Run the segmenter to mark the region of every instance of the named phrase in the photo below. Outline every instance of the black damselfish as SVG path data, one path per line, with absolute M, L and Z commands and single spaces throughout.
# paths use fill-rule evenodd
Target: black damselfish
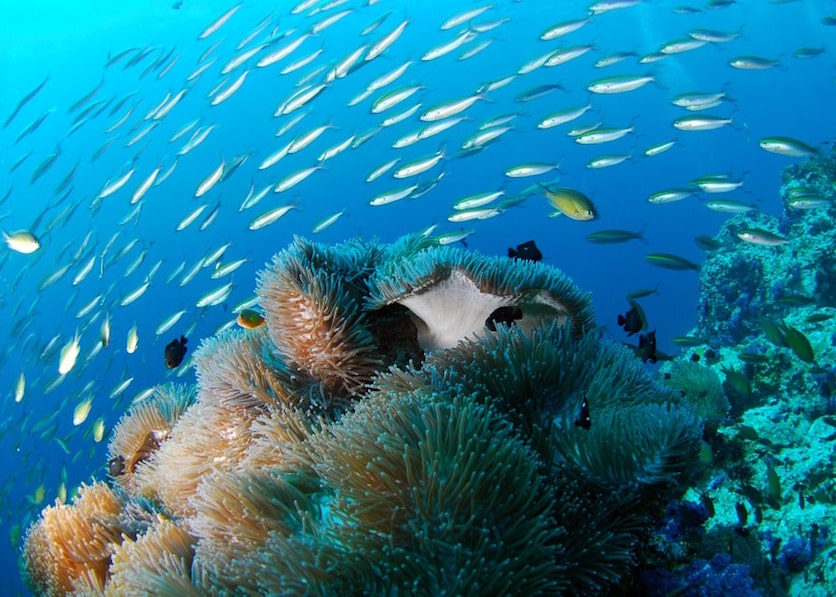
M 187 338 L 181 335 L 179 341 L 177 338 L 171 342 L 165 347 L 164 358 L 167 368 L 173 369 L 179 366 L 182 362 L 187 350 L 186 344 L 187 342 Z
M 582 428 L 587 430 L 591 428 L 591 421 L 588 401 L 585 393 L 582 397 L 582 399 L 579 416 L 574 422 L 574 425 Z
M 538 262 L 542 259 L 542 253 L 537 247 L 534 241 L 530 240 L 516 246 L 516 248 L 508 248 L 508 256 L 512 258 L 531 261 Z

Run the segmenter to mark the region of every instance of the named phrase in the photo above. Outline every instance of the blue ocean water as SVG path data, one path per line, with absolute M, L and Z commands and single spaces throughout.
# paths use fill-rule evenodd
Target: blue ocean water
M 18 535 L 57 494 L 62 481 L 68 491 L 93 475 L 103 478 L 108 434 L 135 394 L 175 376 L 163 366 L 163 347 L 174 337 L 188 332 L 190 349 L 234 317 L 232 306 L 252 296 L 257 272 L 297 234 L 333 243 L 358 235 L 387 241 L 437 224 L 435 234 L 473 228 L 467 247 L 493 256 L 533 238 L 549 263 L 565 271 L 581 287 L 593 293 L 598 320 L 606 335 L 626 341 L 615 317 L 628 309 L 625 292 L 659 287 L 641 302 L 663 351 L 677 353 L 671 338 L 687 334 L 696 323 L 698 273 L 658 269 L 645 261 L 646 253 L 674 253 L 699 264 L 704 255 L 692 239 L 716 234 L 728 215 L 706 209 L 705 200 L 721 198 L 756 204 L 765 214 L 780 215 L 780 172 L 798 159 L 767 153 L 757 145 L 762 137 L 786 135 L 816 146 L 831 142 L 836 128 L 833 32 L 821 19 L 836 12 L 833 0 L 773 3 L 745 0 L 720 9 L 695 1 L 686 15 L 680 1 L 644 0 L 626 8 L 596 14 L 579 30 L 549 42 L 538 39 L 546 27 L 589 16 L 589 2 L 349 1 L 327 9 L 324 0 L 295 15 L 292 4 L 247 0 L 218 31 L 201 40 L 197 35 L 235 4 L 218 0 L 127 3 L 38 1 L 6 6 L 0 26 L 0 118 L 5 122 L 26 95 L 48 77 L 45 85 L 0 132 L 0 226 L 5 230 L 32 229 L 43 246 L 30 256 L 4 250 L 0 263 L 3 286 L 0 332 L 7 340 L 0 361 L 3 383 L 0 488 L 0 593 L 23 591 L 17 572 Z M 513 197 L 535 182 L 576 188 L 592 199 L 600 217 L 589 222 L 547 217 L 553 208 L 539 193 L 489 219 L 450 224 L 453 202 L 468 195 L 500 189 Z M 322 67 L 310 82 L 321 82 L 327 70 L 365 44 L 373 44 L 406 20 L 404 33 L 381 56 L 335 80 L 302 110 L 277 118 L 272 115 L 306 75 Z M 252 209 L 238 210 L 252 185 L 259 189 L 298 169 L 314 166 L 322 150 L 379 127 L 382 120 L 420 101 L 418 113 L 328 160 L 306 180 L 285 193 L 271 193 Z M 429 107 L 473 95 L 482 85 L 516 74 L 506 86 L 489 92 L 463 113 L 467 118 L 436 137 L 396 150 L 393 141 L 426 125 L 417 116 Z M 678 131 L 671 122 L 690 113 L 670 103 L 677 94 L 697 92 L 725 92 L 729 99 L 707 113 L 730 118 L 733 123 L 711 131 Z M 737 191 L 721 195 L 696 194 L 679 202 L 655 205 L 647 197 L 707 174 L 727 174 L 745 182 Z M 739 34 L 733 39 L 643 64 L 639 59 L 699 28 Z M 489 117 L 517 114 L 503 138 L 473 155 L 457 155 L 460 145 Z M 441 164 L 415 179 L 397 180 L 389 173 L 367 184 L 369 172 L 397 156 L 400 165 L 443 150 Z M 276 47 L 310 31 L 316 22 L 345 10 L 351 11 L 278 63 L 261 69 L 255 63 Z M 202 268 L 192 281 L 180 286 L 183 276 L 210 251 L 229 243 L 222 260 L 248 259 L 230 278 L 210 279 L 212 268 Z M 572 127 L 598 124 L 635 130 L 612 144 L 579 145 L 567 133 Z M 609 95 L 591 94 L 586 87 L 594 80 L 617 75 L 649 75 L 656 80 L 634 91 Z M 291 139 L 325 123 L 333 125 L 309 147 L 262 171 L 257 165 Z M 430 180 L 443 171 L 439 184 L 421 197 L 372 208 L 368 200 L 381 193 Z M 564 64 L 517 75 L 521 66 L 559 48 L 593 45 L 585 55 Z M 417 95 L 382 115 L 370 112 L 372 102 L 395 87 L 421 84 Z M 143 196 L 139 215 L 120 225 L 132 209 L 131 194 L 158 167 L 165 171 L 177 162 L 172 175 Z M 221 162 L 245 155 L 248 161 L 199 199 L 194 190 Z M 171 135 L 196 119 L 199 127 L 214 126 L 206 141 L 183 157 L 176 154 L 192 132 L 171 144 Z M 601 229 L 641 230 L 645 240 L 613 245 L 591 244 L 585 235 Z M 78 332 L 81 351 L 77 365 L 56 388 L 58 352 Z M 412 60 L 402 78 L 355 106 L 348 105 L 372 80 Z M 427 62 L 420 58 L 430 49 L 488 24 L 497 24 L 445 56 Z M 536 128 L 546 114 L 589 104 L 593 107 L 577 121 L 546 130 Z M 558 169 L 535 178 L 511 179 L 505 170 L 525 162 L 560 163 Z M 247 228 L 256 215 L 289 202 L 298 206 L 276 222 L 256 232 Z M 745 54 L 779 61 L 766 70 L 738 70 L 728 61 Z M 231 296 L 218 306 L 195 307 L 201 295 L 232 281 Z M 241 88 L 221 105 L 209 105 L 216 89 L 230 84 L 248 70 Z M 631 159 L 609 168 L 589 169 L 588 160 L 608 154 L 629 154 Z M 111 321 L 111 345 L 88 359 L 106 315 Z M 220 71 L 233 57 L 262 43 L 266 46 L 225 77 Z M 126 186 L 94 206 L 103 186 L 134 169 Z M 450 17 L 481 6 L 487 11 L 447 31 L 439 27 Z M 525 103 L 514 99 L 536 86 L 558 84 L 562 88 Z M 184 88 L 183 98 L 164 118 L 145 117 Z M 92 395 L 92 409 L 83 424 L 73 425 L 73 407 Z M 617 65 L 597 69 L 594 62 L 615 51 L 633 53 Z M 137 301 L 121 307 L 122 297 L 144 284 L 159 261 L 146 292 Z M 282 67 L 321 49 L 310 65 L 283 76 Z M 61 154 L 42 176 L 31 183 L 34 170 L 58 146 Z M 171 313 L 187 311 L 171 330 L 155 338 L 155 330 Z M 206 210 L 184 231 L 175 231 L 180 220 L 203 203 Z M 128 355 L 124 342 L 134 323 L 140 333 L 137 351 Z M 677 142 L 668 152 L 645 158 L 643 149 L 667 141 Z M 313 234 L 316 223 L 336 212 L 345 212 L 332 226 Z M 105 440 L 95 443 L 91 429 L 99 417 L 105 422 Z M 803 47 L 827 50 L 814 58 L 800 59 L 793 52 Z M 94 269 L 76 285 L 72 279 L 95 254 Z M 302 112 L 305 117 L 279 139 L 275 131 Z M 22 400 L 15 402 L 15 382 L 23 372 L 27 384 Z M 67 273 L 44 289 L 43 280 L 66 265 Z M 134 379 L 121 395 L 109 400 L 112 389 L 128 378 Z M 17 142 L 25 127 L 46 113 L 41 125 Z M 89 118 L 71 132 L 75 117 L 91 105 Z M 156 126 L 135 145 L 127 142 L 154 121 Z M 217 205 L 219 217 L 202 231 L 199 226 Z M 69 192 L 55 190 L 76 166 Z M 238 50 L 237 45 L 266 20 L 263 30 Z M 469 59 L 460 56 L 484 41 L 490 44 Z M 125 270 L 145 250 L 143 262 L 127 277 Z M 75 314 L 98 296 L 95 307 L 81 318 Z M 114 263 L 111 258 L 136 238 L 134 246 Z M 95 90 L 95 94 L 72 114 L 69 108 Z M 105 64 L 123 50 L 133 50 L 110 67 Z M 210 61 L 211 65 L 191 82 L 188 76 Z M 381 17 L 383 22 L 366 36 L 360 33 Z M 144 49 L 150 52 L 137 65 L 127 66 Z M 104 143 L 113 140 L 99 159 L 91 159 Z M 183 261 L 184 271 L 165 283 Z M 124 125 L 112 127 L 133 107 Z M 178 379 L 193 381 L 189 368 Z

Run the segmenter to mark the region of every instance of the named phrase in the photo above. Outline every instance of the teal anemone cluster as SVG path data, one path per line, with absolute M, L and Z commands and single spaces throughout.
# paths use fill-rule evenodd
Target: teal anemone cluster
M 30 584 L 38 594 L 285 594 L 476 595 L 601 594 L 626 581 L 665 503 L 681 494 L 696 468 L 702 430 L 700 415 L 678 392 L 654 381 L 629 349 L 598 337 L 588 296 L 559 271 L 543 264 L 479 255 L 413 235 L 390 245 L 355 240 L 331 247 L 297 238 L 259 277 L 257 289 L 266 324 L 260 328 L 229 331 L 204 341 L 195 356 L 197 387 L 161 386 L 150 399 L 133 406 L 118 424 L 110 441 L 110 480 L 81 488 L 73 503 L 49 506 L 28 532 L 23 555 Z

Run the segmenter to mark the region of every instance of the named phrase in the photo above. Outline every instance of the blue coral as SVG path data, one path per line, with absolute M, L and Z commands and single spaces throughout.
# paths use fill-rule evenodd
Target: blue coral
M 641 593 L 649 597 L 664 597 L 674 592 L 683 597 L 752 597 L 762 595 L 754 587 L 754 581 L 751 576 L 749 566 L 733 563 L 730 554 L 720 553 L 713 557 L 710 561 L 698 560 L 685 567 L 672 571 L 661 569 L 649 570 L 642 573 L 639 580 Z
M 827 545 L 827 530 L 814 525 L 809 534 L 792 537 L 782 545 L 777 560 L 782 569 L 789 573 L 797 573 L 801 572 L 814 560 L 816 553 L 824 549 Z
M 700 541 L 705 534 L 704 524 L 709 518 L 708 512 L 702 504 L 685 500 L 675 500 L 667 505 L 664 520 L 654 533 L 655 548 L 673 561 L 683 561 L 688 557 L 692 545 Z

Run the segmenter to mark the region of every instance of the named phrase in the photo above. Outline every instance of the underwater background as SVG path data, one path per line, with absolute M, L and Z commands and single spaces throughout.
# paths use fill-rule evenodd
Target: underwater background
M 130 404 L 157 383 L 195 380 L 192 368 L 167 369 L 162 355 L 169 341 L 185 334 L 190 349 L 236 319 L 235 307 L 253 297 L 257 272 L 296 235 L 331 244 L 357 236 L 387 242 L 434 226 L 431 236 L 464 231 L 467 248 L 488 255 L 506 255 L 508 248 L 534 239 L 546 263 L 565 272 L 582 289 L 590 292 L 603 336 L 636 344 L 616 323 L 631 307 L 624 295 L 643 288 L 656 290 L 639 300 L 662 353 L 675 356 L 688 352 L 674 339 L 688 335 L 722 292 L 700 296 L 700 271 L 659 267 L 645 256 L 669 253 L 700 265 L 707 257 L 695 237 L 716 237 L 735 211 L 751 206 L 762 216 L 785 217 L 782 171 L 813 155 L 829 155 L 836 128 L 836 65 L 832 54 L 836 5 L 832 0 L 696 2 L 642 0 L 591 13 L 589 2 L 314 1 L 296 12 L 294 3 L 248 0 L 202 40 L 197 36 L 236 4 L 216 0 L 138 3 L 38 1 L 4 5 L 0 29 L 0 120 L 0 226 L 5 231 L 30 230 L 41 244 L 31 255 L 5 249 L 0 257 L 3 396 L 0 414 L 0 563 L 0 593 L 25 592 L 19 573 L 20 538 L 42 509 L 86 480 L 105 477 L 107 435 Z M 273 112 L 303 85 L 317 85 L 355 51 L 367 49 L 404 24 L 404 30 L 380 56 L 364 62 L 362 55 L 301 108 L 279 116 Z M 479 95 L 447 130 L 396 149 L 391 144 L 429 124 L 418 117 L 431 107 Z M 579 190 L 592 202 L 598 217 L 586 222 L 559 216 L 536 183 Z M 502 190 L 499 208 L 483 218 L 450 223 L 453 203 L 470 195 Z M 460 149 L 487 120 L 506 115 L 508 130 L 476 152 Z M 572 128 L 596 126 L 631 129 L 612 142 L 583 144 L 567 134 Z M 255 205 L 241 210 L 245 198 L 299 170 L 322 165 L 284 193 L 269 192 Z M 588 90 L 595 81 L 614 76 L 653 78 L 633 90 L 605 95 Z M 309 145 L 262 169 L 264 160 L 289 142 L 327 123 L 328 127 Z M 696 30 L 727 37 L 684 51 L 656 52 Z M 687 111 L 671 101 L 685 93 L 723 94 L 708 111 Z M 773 136 L 802 142 L 807 155 L 783 155 L 764 150 L 759 142 Z M 678 130 L 674 120 L 707 113 L 728 121 L 710 130 Z M 408 99 L 384 112 L 372 112 L 374 102 L 397 87 L 419 86 Z M 692 181 L 712 174 L 741 184 L 728 193 L 704 193 Z M 579 56 L 556 66 L 522 68 L 561 49 L 587 47 Z M 590 106 L 578 119 L 550 128 L 537 128 L 550 113 Z M 373 81 L 412 60 L 399 79 L 349 105 Z M 74 368 L 59 376 L 59 352 L 77 336 L 80 352 Z M 436 154 L 439 163 L 415 176 L 392 177 L 399 167 Z M 592 242 L 586 235 L 607 230 L 634 231 L 639 238 L 617 243 Z M 297 49 L 275 64 L 256 66 L 268 53 L 308 33 Z M 727 329 L 705 323 L 701 330 L 726 336 L 700 338 L 705 347 L 741 340 Z M 415 184 L 418 195 L 375 207 L 370 199 Z M 539 176 L 511 177 L 505 172 L 524 163 L 556 166 Z M 195 192 L 219 167 L 244 160 L 199 198 Z M 539 39 L 552 25 L 589 19 L 573 31 L 548 40 Z M 258 215 L 292 204 L 288 212 L 269 225 L 251 231 Z M 654 204 L 651 195 L 673 188 L 691 191 L 681 200 Z M 725 245 L 726 254 L 766 249 L 733 237 Z M 729 63 L 742 56 L 768 62 L 760 68 L 736 68 Z M 197 131 L 212 127 L 205 140 L 188 152 L 182 147 Z M 447 19 L 479 7 L 486 10 L 444 30 Z M 459 38 L 461 45 L 430 61 L 426 53 Z M 211 273 L 239 259 L 247 259 L 233 273 L 213 278 Z M 421 102 L 418 110 L 388 127 L 381 122 Z M 615 166 L 589 167 L 591 159 L 618 155 Z M 198 306 L 203 296 L 228 286 L 214 305 Z M 368 183 L 370 172 L 398 157 L 392 169 Z M 224 65 L 251 49 L 258 49 L 223 75 Z M 816 244 L 815 230 L 809 229 L 793 243 Z M 110 346 L 100 347 L 100 328 L 108 320 Z M 131 328 L 139 333 L 136 351 L 125 350 Z M 706 206 L 712 199 L 732 201 L 723 212 Z M 159 167 L 156 181 L 135 201 L 139 189 Z M 648 148 L 675 141 L 658 155 L 644 155 Z M 309 63 L 282 75 L 281 70 L 308 56 Z M 155 333 L 169 317 L 183 311 L 167 331 Z M 620 60 L 606 67 L 595 63 L 618 52 Z M 241 87 L 221 102 L 218 95 L 240 81 Z M 205 206 L 192 223 L 176 230 L 199 206 Z M 304 113 L 305 117 L 277 138 L 277 131 Z M 322 152 L 345 143 L 341 151 L 322 161 Z M 125 182 L 109 195 L 104 189 L 122 178 Z

